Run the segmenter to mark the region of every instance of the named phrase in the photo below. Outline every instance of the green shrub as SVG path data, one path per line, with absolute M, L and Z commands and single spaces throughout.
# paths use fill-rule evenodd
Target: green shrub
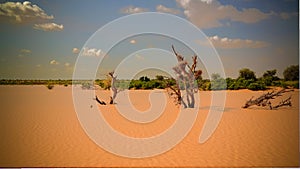
M 239 73 L 239 78 L 244 78 L 242 79 L 250 80 L 251 79 L 256 80 L 256 77 L 255 72 L 247 68 L 244 68 L 240 70 Z
M 284 79 L 288 81 L 292 81 L 299 80 L 299 65 L 292 65 L 288 67 L 284 70 L 283 75 L 284 75 Z
M 250 84 L 246 87 L 250 90 L 265 90 L 266 88 L 265 84 L 260 82 L 255 82 Z
M 198 88 L 201 90 L 205 90 L 203 91 L 210 90 L 211 89 L 211 85 L 209 80 L 207 79 L 200 79 L 202 80 L 197 80 Z
M 297 89 L 299 88 L 299 81 L 286 81 L 284 82 L 285 84 L 286 89 L 287 87 L 291 87 Z
M 226 80 L 222 78 L 218 77 L 220 78 L 212 80 L 210 84 L 211 84 L 211 90 L 224 90 L 228 87 L 225 86 L 227 86 L 226 84 Z

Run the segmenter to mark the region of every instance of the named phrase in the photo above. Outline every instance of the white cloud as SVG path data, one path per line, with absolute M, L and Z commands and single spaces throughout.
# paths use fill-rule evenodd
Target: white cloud
M 60 63 L 55 60 L 51 60 L 50 63 L 52 65 L 58 65 Z
M 211 4 L 213 0 L 201 0 L 201 2 L 204 2 L 208 4 Z
M 139 7 L 129 6 L 127 7 L 125 7 L 121 9 L 121 12 L 127 14 L 132 14 L 136 13 L 147 12 L 148 10 L 149 9 Z
M 49 31 L 62 31 L 64 27 L 63 25 L 59 25 L 55 23 L 46 23 L 42 24 L 34 24 L 33 28 L 38 30 Z
M 98 57 L 101 56 L 105 56 L 104 52 L 101 51 L 101 49 L 91 48 L 83 48 L 83 52 L 82 55 L 85 56 L 94 56 Z
M 21 49 L 19 52 L 19 53 L 18 57 L 21 58 L 22 58 L 31 54 L 33 52 L 31 50 L 27 49 Z
M 268 42 L 261 41 L 257 41 L 246 39 L 231 39 L 227 37 L 225 37 L 221 38 L 216 35 L 216 36 L 209 37 L 209 39 L 216 48 L 232 49 L 243 48 L 262 48 L 266 47 L 270 45 Z
M 20 23 L 33 22 L 37 21 L 53 19 L 54 18 L 53 15 L 49 15 L 45 13 L 45 11 L 38 6 L 33 4 L 30 3 L 32 2 L 26 1 L 22 2 L 24 3 L 18 2 L 9 2 L 1 3 L 0 6 L 0 17 L 5 18 L 12 22 Z
M 135 57 L 139 60 L 144 60 L 144 57 L 138 54 L 136 54 Z
M 180 11 L 176 9 L 170 8 L 168 8 L 162 5 L 160 5 L 156 6 L 157 13 L 158 12 L 160 12 L 174 14 L 175 15 L 180 13 Z
M 71 66 L 70 65 L 70 63 L 66 62 L 64 65 L 67 67 Z
M 32 53 L 32 51 L 28 49 L 22 49 L 21 48 L 20 53 L 24 54 L 28 54 Z
M 72 51 L 74 54 L 77 54 L 81 51 L 77 48 L 73 48 Z
M 279 14 L 279 17 L 284 20 L 287 20 L 291 18 L 291 17 L 298 16 L 298 13 L 296 12 L 291 13 L 283 12 Z
M 222 20 L 226 20 L 247 23 L 255 23 L 268 18 L 275 13 L 265 13 L 255 8 L 251 8 L 239 10 L 235 7 L 231 5 L 221 5 L 218 1 L 214 0 L 199 0 L 201 1 L 196 0 L 190 1 L 192 0 L 176 0 L 179 5 L 184 9 L 184 13 L 189 20 L 196 25 L 201 28 L 209 28 L 223 26 L 221 22 Z
M 136 42 L 137 41 L 133 39 L 131 40 L 130 41 L 131 44 L 135 44 Z

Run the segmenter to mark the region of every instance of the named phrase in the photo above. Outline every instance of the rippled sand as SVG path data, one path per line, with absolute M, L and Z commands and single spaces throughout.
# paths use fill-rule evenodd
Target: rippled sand
M 203 144 L 198 144 L 198 139 L 210 106 L 210 92 L 200 92 L 200 110 L 196 121 L 191 131 L 184 140 L 168 152 L 154 157 L 139 159 L 126 158 L 114 155 L 98 147 L 85 133 L 81 127 L 73 107 L 72 92 L 71 87 L 55 86 L 53 90 L 49 90 L 44 86 L 0 86 L 0 105 L 1 109 L 0 116 L 0 167 L 7 167 L 292 167 L 299 167 L 299 90 L 284 95 L 285 98 L 292 94 L 292 107 L 283 107 L 277 110 L 269 110 L 258 107 L 254 107 L 247 109 L 240 109 L 244 102 L 252 96 L 257 96 L 263 93 L 244 90 L 227 92 L 226 108 L 220 123 L 213 135 Z M 168 100 L 166 109 L 159 119 L 147 124 L 138 124 L 127 120 L 119 114 L 114 105 L 98 106 L 105 118 L 114 129 L 128 136 L 139 138 L 145 138 L 161 133 L 173 124 L 178 115 L 178 108 L 173 104 L 172 100 Z M 130 91 L 130 97 L 134 106 L 139 110 L 144 111 L 151 107 L 148 98 L 150 91 Z M 97 95 L 102 99 L 109 100 L 109 92 L 96 90 Z

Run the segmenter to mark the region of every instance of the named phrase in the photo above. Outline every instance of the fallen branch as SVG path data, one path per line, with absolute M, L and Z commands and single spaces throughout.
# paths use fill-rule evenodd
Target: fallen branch
M 271 108 L 274 109 L 279 108 L 277 107 L 287 106 L 291 107 L 292 106 L 291 101 L 291 95 L 290 97 L 284 100 L 283 100 L 277 105 Z
M 102 101 L 96 96 L 95 100 L 100 104 L 102 105 L 106 105 L 107 104 L 103 101 Z
M 280 107 L 286 105 L 292 105 L 289 103 L 291 98 L 285 100 L 280 104 L 273 107 L 271 102 L 269 101 L 276 98 L 282 96 L 282 94 L 287 92 L 294 91 L 292 90 L 287 90 L 283 89 L 276 92 L 274 91 L 268 92 L 262 95 L 255 99 L 254 100 L 252 96 L 248 101 L 247 100 L 244 106 L 241 107 L 243 108 L 247 108 L 254 105 L 265 107 L 265 106 L 269 106 L 270 109 L 272 109 Z

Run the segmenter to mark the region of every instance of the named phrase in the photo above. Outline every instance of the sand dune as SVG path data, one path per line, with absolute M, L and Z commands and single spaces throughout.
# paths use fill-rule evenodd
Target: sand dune
M 211 137 L 203 144 L 198 143 L 199 136 L 210 107 L 210 92 L 200 91 L 200 108 L 195 124 L 185 139 L 169 151 L 160 155 L 148 158 L 134 159 L 117 156 L 106 151 L 95 144 L 85 133 L 78 120 L 73 106 L 72 93 L 71 87 L 55 86 L 53 90 L 49 90 L 44 86 L 0 86 L 1 109 L 0 118 L 0 167 L 7 167 L 292 167 L 299 166 L 299 90 L 287 94 L 292 96 L 292 107 L 283 107 L 277 110 L 269 110 L 258 107 L 252 107 L 248 109 L 240 109 L 244 102 L 252 96 L 258 96 L 263 92 L 257 92 L 245 90 L 233 91 L 228 91 L 225 111 L 218 127 Z M 151 123 L 140 124 L 129 121 L 119 114 L 114 105 L 98 106 L 105 118 L 114 129 L 128 136 L 139 138 L 145 138 L 162 133 L 173 124 L 179 113 L 178 107 L 173 104 L 172 100 L 168 99 L 166 109 L 160 117 Z M 130 91 L 130 99 L 137 110 L 144 111 L 151 107 L 148 98 L 151 91 Z M 97 95 L 104 100 L 109 100 L 109 92 L 97 90 Z

